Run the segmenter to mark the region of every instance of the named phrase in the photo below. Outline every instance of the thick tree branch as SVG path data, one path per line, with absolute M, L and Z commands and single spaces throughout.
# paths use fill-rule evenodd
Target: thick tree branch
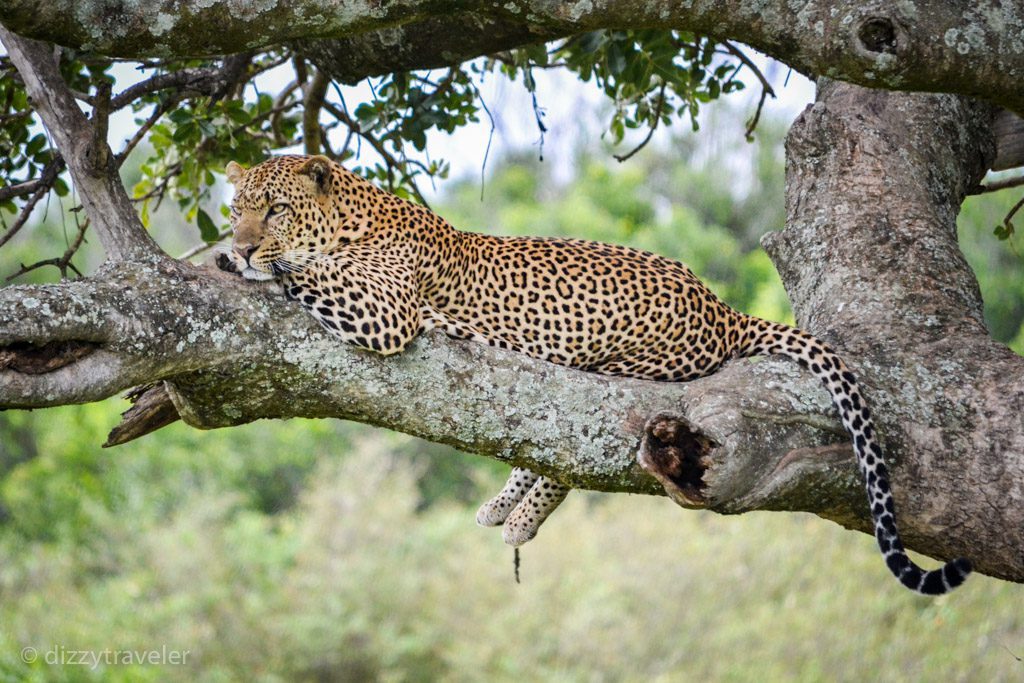
M 0 345 L 59 340 L 93 343 L 98 349 L 83 360 L 42 375 L 0 371 L 0 401 L 13 408 L 98 399 L 135 384 L 162 379 L 177 413 L 197 428 L 223 427 L 266 417 L 338 417 L 387 426 L 548 473 L 573 486 L 615 491 L 652 492 L 652 483 L 634 463 L 638 444 L 648 461 L 667 463 L 667 478 L 679 503 L 733 513 L 756 509 L 808 510 L 855 528 L 866 528 L 862 488 L 828 399 L 816 382 L 791 362 L 767 360 L 731 363 L 713 377 L 679 385 L 607 378 L 547 364 L 519 355 L 430 333 L 398 357 L 382 358 L 340 345 L 269 286 L 262 287 L 176 262 L 156 267 L 127 263 L 95 280 L 60 286 L 0 289 Z M 901 96 L 824 83 L 821 100 L 797 122 L 788 142 L 790 228 L 765 240 L 789 286 L 800 321 L 835 344 L 860 374 L 884 434 L 906 539 L 911 547 L 941 556 L 968 555 L 988 574 L 1022 581 L 1024 446 L 1024 361 L 986 336 L 976 284 L 955 243 L 955 216 L 959 202 L 990 162 L 992 151 L 986 120 L 991 110 L 946 96 Z
M 963 196 L 976 185 L 995 155 L 990 133 L 991 108 L 959 98 L 878 92 L 820 81 L 818 102 L 798 119 L 787 138 L 787 229 L 762 241 L 779 268 L 800 323 L 824 336 L 849 356 L 868 389 L 890 458 L 898 461 L 893 482 L 906 536 L 945 529 L 933 547 L 946 557 L 967 549 L 953 539 L 972 536 L 986 549 L 987 573 L 1018 576 L 1024 533 L 1024 360 L 988 337 L 984 325 L 977 281 L 956 244 L 956 218 Z
M 810 1 L 806 2 L 728 0 L 684 4 L 668 0 L 619 0 L 564 2 L 521 0 L 501 6 L 469 0 L 455 4 L 415 0 L 403 3 L 359 3 L 328 7 L 315 0 L 245 5 L 219 0 L 164 0 L 130 5 L 114 0 L 9 0 L 0 7 L 0 22 L 23 35 L 121 57 L 227 54 L 295 40 L 319 66 L 346 81 L 381 72 L 441 65 L 513 46 L 601 28 L 648 28 L 683 29 L 745 43 L 808 74 L 824 75 L 871 87 L 953 93 L 982 97 L 1024 114 L 1024 40 L 1024 7 L 1016 3 L 966 0 L 919 0 L 897 3 L 881 0 Z M 316 38 L 341 39 L 337 48 L 302 41 Z
M 56 144 L 71 173 L 76 189 L 109 258 L 119 260 L 152 257 L 160 251 L 143 227 L 132 207 L 113 162 L 113 156 L 105 139 L 105 122 L 110 100 L 101 98 L 93 122 L 86 118 L 61 76 L 53 47 L 14 34 L 0 25 L 0 38 L 23 79 L 33 105 Z
M 346 83 L 356 83 L 366 77 L 401 71 L 447 67 L 480 56 L 556 39 L 567 35 L 566 29 L 526 23 L 520 18 L 494 12 L 492 7 L 484 10 L 430 17 L 384 28 L 327 39 L 303 39 L 294 41 L 294 47 L 334 79 Z
M 390 427 L 553 474 L 579 487 L 654 493 L 654 483 L 636 466 L 635 453 L 649 415 L 694 406 L 696 424 L 720 447 L 733 472 L 724 495 L 711 486 L 709 500 L 716 509 L 741 511 L 737 496 L 790 479 L 791 471 L 776 473 L 761 458 L 765 438 L 785 448 L 838 440 L 827 396 L 795 366 L 783 361 L 733 364 L 715 376 L 685 385 L 610 378 L 565 368 L 473 343 L 451 341 L 439 333 L 428 334 L 402 355 L 385 358 L 342 345 L 322 331 L 300 308 L 287 303 L 274 285 L 260 286 L 182 263 L 125 264 L 95 280 L 79 280 L 62 285 L 10 287 L 0 290 L 0 346 L 60 341 L 71 347 L 92 346 L 95 350 L 80 361 L 40 375 L 0 370 L 0 407 L 19 408 L 96 400 L 148 380 L 163 379 L 179 414 L 192 426 L 211 428 L 240 424 L 264 417 L 340 417 Z M 845 480 L 814 502 L 816 510 L 845 507 L 859 511 L 860 499 Z M 794 424 L 794 396 L 799 398 L 801 419 Z M 848 481 L 854 478 L 852 460 L 844 464 Z

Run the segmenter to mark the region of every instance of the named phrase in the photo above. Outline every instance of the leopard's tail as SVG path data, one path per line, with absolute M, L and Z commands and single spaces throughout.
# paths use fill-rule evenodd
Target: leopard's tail
M 945 594 L 962 583 L 973 569 L 967 559 L 957 559 L 936 570 L 927 571 L 919 567 L 907 556 L 896 527 L 894 505 L 887 471 L 869 409 L 860 392 L 855 378 L 842 360 L 825 344 L 811 335 L 793 327 L 744 315 L 741 337 L 738 344 L 737 355 L 741 357 L 778 354 L 794 359 L 802 366 L 812 371 L 825 385 L 838 409 L 843 425 L 851 436 L 861 474 L 864 478 L 877 541 L 889 569 L 903 585 L 919 593 L 931 595 Z

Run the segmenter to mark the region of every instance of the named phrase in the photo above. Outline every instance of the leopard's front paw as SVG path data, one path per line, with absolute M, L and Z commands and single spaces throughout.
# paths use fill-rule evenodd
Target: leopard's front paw
M 222 252 L 218 252 L 214 254 L 214 264 L 222 271 L 238 275 L 241 275 L 241 271 L 238 266 L 228 253 Z

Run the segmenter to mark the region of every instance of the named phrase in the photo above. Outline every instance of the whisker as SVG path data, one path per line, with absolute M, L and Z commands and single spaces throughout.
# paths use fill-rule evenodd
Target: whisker
M 290 273 L 296 273 L 301 272 L 301 268 L 296 264 L 290 262 L 282 258 L 277 258 L 272 263 L 274 267 L 283 272 Z

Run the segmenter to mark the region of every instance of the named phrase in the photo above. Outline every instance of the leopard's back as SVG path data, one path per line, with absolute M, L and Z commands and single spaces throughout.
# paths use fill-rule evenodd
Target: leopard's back
M 526 237 L 498 237 L 447 230 L 451 232 L 453 262 L 437 277 L 427 278 L 421 288 L 425 303 L 452 323 L 468 325 L 492 343 L 555 363 L 608 374 L 666 381 L 682 381 L 711 373 L 733 353 L 740 336 L 739 315 L 718 299 L 684 264 L 646 251 L 586 240 Z

